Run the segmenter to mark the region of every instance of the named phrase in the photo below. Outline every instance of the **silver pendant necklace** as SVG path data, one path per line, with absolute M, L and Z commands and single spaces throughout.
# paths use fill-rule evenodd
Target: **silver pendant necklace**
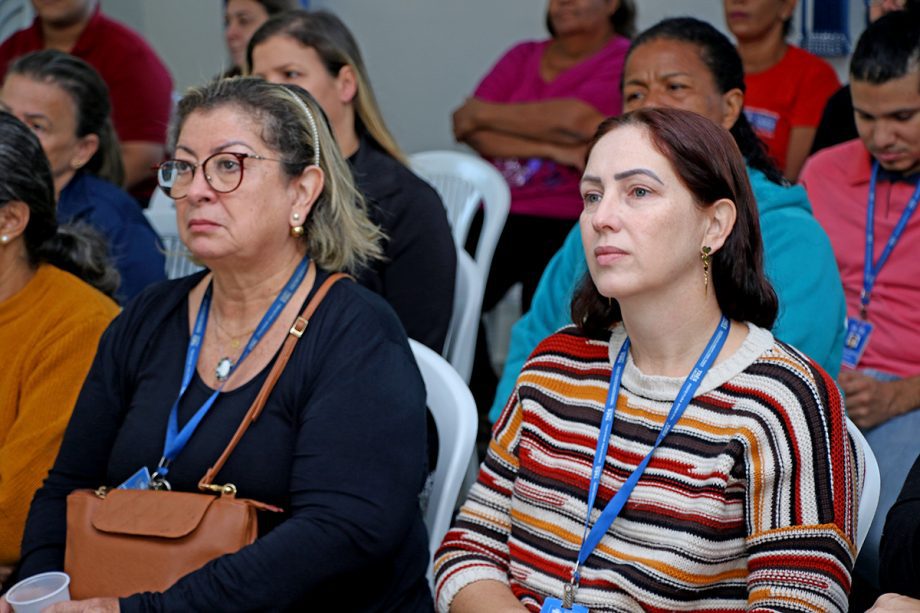
M 226 381 L 230 375 L 235 365 L 235 363 L 228 355 L 219 360 L 215 369 L 215 377 L 220 382 Z

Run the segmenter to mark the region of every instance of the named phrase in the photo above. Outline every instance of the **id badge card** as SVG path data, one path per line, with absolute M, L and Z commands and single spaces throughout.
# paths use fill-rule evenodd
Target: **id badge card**
M 151 478 L 149 471 L 146 466 L 144 466 L 133 474 L 133 475 L 117 487 L 117 489 L 149 489 Z
M 587 607 L 577 604 L 573 604 L 571 608 L 565 608 L 561 600 L 557 598 L 546 598 L 541 608 L 540 613 L 589 613 Z
M 845 339 L 842 357 L 842 364 L 849 368 L 856 368 L 868 344 L 870 336 L 873 330 L 873 325 L 870 323 L 857 318 L 848 317 L 846 320 L 846 328 Z

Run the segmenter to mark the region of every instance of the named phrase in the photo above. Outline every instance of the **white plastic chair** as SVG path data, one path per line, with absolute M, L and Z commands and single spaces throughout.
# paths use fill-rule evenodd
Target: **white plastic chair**
M 470 455 L 474 447 L 477 427 L 477 414 L 475 402 L 466 384 L 444 358 L 415 340 L 410 340 L 410 345 L 424 381 L 427 395 L 427 405 L 434 419 L 438 435 L 439 446 L 437 463 L 424 521 L 428 527 L 430 554 L 428 577 L 431 582 L 433 555 L 448 530 Z
M 494 252 L 510 208 L 510 191 L 504 178 L 492 165 L 475 155 L 461 152 L 444 150 L 421 152 L 409 156 L 411 168 L 437 190 L 447 210 L 455 243 L 459 246 L 465 245 L 472 221 L 480 204 L 484 207 L 484 221 L 475 252 L 475 260 L 481 271 L 484 281 L 488 276 Z
M 455 290 L 452 316 L 443 354 L 467 384 L 472 373 L 477 335 L 484 289 L 483 279 L 474 260 L 462 247 L 458 247 Z
M 147 209 L 143 212 L 162 240 L 166 258 L 165 270 L 167 278 L 172 279 L 190 275 L 204 268 L 192 261 L 178 234 L 174 201 L 158 188 L 155 188 Z
M 865 471 L 863 487 L 859 502 L 858 513 L 856 547 L 859 552 L 867 536 L 877 509 L 880 490 L 880 473 L 876 458 L 861 430 L 847 417 L 847 429 L 850 436 L 856 444 L 862 448 L 865 459 Z

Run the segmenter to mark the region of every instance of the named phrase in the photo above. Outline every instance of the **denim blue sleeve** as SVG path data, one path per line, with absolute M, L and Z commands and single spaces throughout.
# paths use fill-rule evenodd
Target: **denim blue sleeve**
M 507 356 L 489 415 L 490 421 L 494 423 L 511 393 L 523 364 L 531 353 L 542 340 L 563 326 L 570 324 L 570 309 L 571 299 L 575 288 L 587 270 L 579 226 L 576 222 L 561 248 L 549 262 L 539 282 L 529 310 L 513 327 Z

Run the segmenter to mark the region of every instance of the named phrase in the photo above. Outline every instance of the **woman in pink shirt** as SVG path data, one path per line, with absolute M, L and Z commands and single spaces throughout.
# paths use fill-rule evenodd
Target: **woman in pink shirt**
M 491 310 L 513 284 L 523 282 L 522 309 L 526 311 L 545 265 L 560 246 L 582 209 L 578 186 L 589 138 L 604 117 L 621 113 L 620 79 L 636 12 L 631 0 L 549 0 L 546 19 L 550 40 L 520 42 L 505 53 L 480 83 L 473 95 L 453 113 L 453 128 L 456 139 L 467 144 L 496 166 L 508 182 L 512 196 L 510 214 L 494 255 L 483 304 L 483 313 Z

